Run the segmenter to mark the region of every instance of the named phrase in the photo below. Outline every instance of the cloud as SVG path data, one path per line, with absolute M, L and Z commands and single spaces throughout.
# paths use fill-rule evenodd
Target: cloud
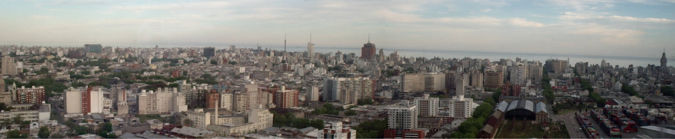
M 508 21 L 513 25 L 524 27 L 543 27 L 544 25 L 544 24 L 536 22 L 530 21 L 520 18 L 513 18 Z
M 566 12 L 558 18 L 565 20 L 608 20 L 616 22 L 629 22 L 650 23 L 657 23 L 668 24 L 675 23 L 675 20 L 666 18 L 644 18 L 627 16 L 613 15 L 604 15 L 590 14 L 586 14 L 575 12 Z

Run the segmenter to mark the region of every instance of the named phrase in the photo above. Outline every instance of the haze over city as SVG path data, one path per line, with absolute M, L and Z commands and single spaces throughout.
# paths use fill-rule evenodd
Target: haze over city
M 519 0 L 381 1 L 342 1 L 320 0 L 261 1 L 257 0 L 233 1 L 198 1 L 72 0 L 37 1 L 9 0 L 0 5 L 0 24 L 3 29 L 0 35 L 0 45 L 33 45 L 78 47 L 85 43 L 100 43 L 106 46 L 129 47 L 153 47 L 157 45 L 165 47 L 201 47 L 208 46 L 225 47 L 231 45 L 253 47 L 258 43 L 265 47 L 282 47 L 283 34 L 287 34 L 289 46 L 304 46 L 312 32 L 317 47 L 339 47 L 358 48 L 366 41 L 368 33 L 379 48 L 393 49 L 456 50 L 466 51 L 509 52 L 614 56 L 655 57 L 665 49 L 667 53 L 675 53 L 675 40 L 672 35 L 675 30 L 675 0 L 630 0 L 622 1 L 600 0 L 543 0 L 539 1 Z

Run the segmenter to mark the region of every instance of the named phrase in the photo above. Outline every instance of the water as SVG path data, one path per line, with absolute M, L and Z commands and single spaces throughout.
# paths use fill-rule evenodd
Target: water
M 459 59 L 467 57 L 472 58 L 477 58 L 488 59 L 492 61 L 497 61 L 500 59 L 513 59 L 520 58 L 526 60 L 531 60 L 544 62 L 545 60 L 552 59 L 560 59 L 565 60 L 569 59 L 571 66 L 578 62 L 587 62 L 590 64 L 600 64 L 603 59 L 607 62 L 613 65 L 617 65 L 625 67 L 631 64 L 635 66 L 646 66 L 649 64 L 660 65 L 660 54 L 656 55 L 653 57 L 643 57 L 621 56 L 604 56 L 582 55 L 545 54 L 537 53 L 516 53 L 494 52 L 468 51 L 438 50 L 401 49 L 397 49 L 399 55 L 405 57 L 424 57 L 431 58 L 435 57 L 448 58 L 455 58 Z M 324 47 L 315 47 L 315 51 L 319 53 L 334 53 L 338 51 L 345 53 L 354 53 L 358 56 L 360 56 L 360 48 L 325 47 Z M 306 47 L 288 47 L 286 50 L 296 52 L 302 52 L 306 51 Z M 394 51 L 394 49 L 383 49 L 385 54 L 388 55 Z M 282 50 L 284 49 L 275 47 L 274 50 Z M 669 57 L 668 61 L 675 61 Z

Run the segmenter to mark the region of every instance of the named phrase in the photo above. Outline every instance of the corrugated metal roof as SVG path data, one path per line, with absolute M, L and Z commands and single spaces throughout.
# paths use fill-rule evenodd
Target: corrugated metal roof
M 540 102 L 536 104 L 536 111 L 534 112 L 539 113 L 541 111 L 546 112 L 544 113 L 548 113 L 546 109 L 546 104 L 542 102 Z
M 525 100 L 524 103 L 524 104 L 523 108 L 528 110 L 534 112 L 534 104 L 533 102 L 529 100 Z
M 509 103 L 505 101 L 501 101 L 497 106 L 496 109 L 502 112 L 505 112 L 507 108 L 509 105 Z
M 515 109 L 517 106 L 519 101 L 517 100 L 515 100 L 511 102 L 508 107 L 507 110 L 508 111 Z

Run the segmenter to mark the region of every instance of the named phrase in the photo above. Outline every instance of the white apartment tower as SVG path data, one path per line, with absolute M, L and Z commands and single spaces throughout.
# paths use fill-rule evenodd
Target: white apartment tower
M 393 105 L 389 108 L 387 108 L 388 120 L 388 128 L 391 129 L 413 129 L 417 128 L 418 122 L 418 115 L 417 108 L 414 104 L 410 104 L 407 100 L 404 100 L 399 103 Z

